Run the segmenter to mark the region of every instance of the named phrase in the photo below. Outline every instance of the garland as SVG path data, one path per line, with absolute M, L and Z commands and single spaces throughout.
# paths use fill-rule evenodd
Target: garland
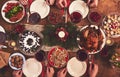
M 56 25 L 50 25 L 52 24 L 46 25 L 45 24 L 44 30 L 42 32 L 44 36 L 43 43 L 46 45 L 51 46 L 58 45 L 67 49 L 72 49 L 76 47 L 77 47 L 77 41 L 76 40 L 78 31 L 77 33 L 77 26 L 76 26 L 73 24 L 69 22 L 65 24 L 61 23 Z M 65 28 L 69 35 L 68 36 L 66 40 L 67 41 L 62 41 L 57 38 L 55 33 L 58 28 L 60 28 L 61 27 Z

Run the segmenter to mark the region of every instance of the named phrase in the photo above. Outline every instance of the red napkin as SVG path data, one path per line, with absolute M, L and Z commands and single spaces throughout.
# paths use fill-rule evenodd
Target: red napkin
M 29 6 L 30 6 L 33 1 L 34 0 L 28 0 Z

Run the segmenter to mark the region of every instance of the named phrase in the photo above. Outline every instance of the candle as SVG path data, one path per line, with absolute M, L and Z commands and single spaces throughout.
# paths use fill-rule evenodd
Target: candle
M 60 38 L 64 38 L 65 36 L 65 32 L 64 31 L 60 31 L 58 34 L 58 35 Z
M 106 41 L 106 44 L 110 46 L 114 44 L 112 43 L 114 43 L 112 39 L 108 38 Z

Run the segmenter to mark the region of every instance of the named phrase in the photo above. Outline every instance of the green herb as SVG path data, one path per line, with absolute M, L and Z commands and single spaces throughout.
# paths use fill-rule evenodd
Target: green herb
M 23 10 L 23 8 L 22 7 L 18 5 L 18 6 L 13 7 L 9 12 L 5 13 L 5 17 L 9 19 L 10 18 L 15 15 L 19 12 Z

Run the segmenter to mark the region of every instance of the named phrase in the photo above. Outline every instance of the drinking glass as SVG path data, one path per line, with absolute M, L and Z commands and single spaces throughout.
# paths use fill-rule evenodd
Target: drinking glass
M 81 49 L 77 51 L 77 59 L 81 61 L 86 61 L 88 58 L 88 54 L 85 50 Z
M 35 58 L 39 61 L 41 62 L 45 60 L 46 56 L 45 51 L 41 50 L 35 54 Z
M 41 16 L 36 12 L 32 12 L 34 13 L 30 14 L 29 18 L 29 22 L 32 24 L 36 24 L 41 20 Z
M 71 13 L 70 18 L 73 23 L 79 23 L 82 19 L 82 15 L 80 11 L 75 11 Z

